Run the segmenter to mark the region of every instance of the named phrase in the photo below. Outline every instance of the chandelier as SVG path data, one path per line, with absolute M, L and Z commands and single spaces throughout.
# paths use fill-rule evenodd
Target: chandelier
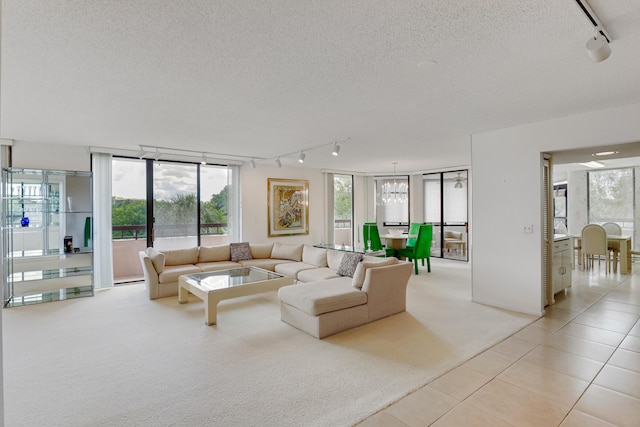
M 387 181 L 383 183 L 382 188 L 382 196 L 381 196 L 383 204 L 398 203 L 403 203 L 407 202 L 408 198 L 408 187 L 407 183 L 403 182 L 398 183 L 396 177 L 396 170 L 397 162 L 393 162 L 394 170 L 394 175 L 393 182 Z

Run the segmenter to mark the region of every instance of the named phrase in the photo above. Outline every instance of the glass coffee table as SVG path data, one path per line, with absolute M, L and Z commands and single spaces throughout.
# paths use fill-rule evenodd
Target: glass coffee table
M 238 268 L 206 272 L 180 276 L 178 283 L 178 302 L 182 304 L 188 302 L 188 293 L 192 294 L 203 300 L 205 308 L 205 325 L 216 325 L 217 317 L 217 304 L 222 300 L 255 294 L 279 289 L 280 287 L 293 284 L 293 278 L 256 267 L 243 267 Z

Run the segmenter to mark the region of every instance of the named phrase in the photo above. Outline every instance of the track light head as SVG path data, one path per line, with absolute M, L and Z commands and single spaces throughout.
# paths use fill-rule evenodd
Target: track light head
M 301 151 L 300 154 L 300 155 L 298 159 L 299 163 L 304 163 L 305 157 L 306 157 L 305 153 Z
M 201 164 L 204 165 L 208 162 L 207 161 L 205 153 L 203 153 L 202 156 Z
M 282 165 L 280 158 L 276 158 L 275 162 L 279 169 Z
M 251 168 L 255 169 L 256 168 L 256 164 L 254 159 L 251 159 L 250 162 Z
M 607 59 L 611 54 L 611 49 L 609 43 L 605 37 L 601 34 L 600 30 L 596 27 L 595 31 L 595 35 L 588 40 L 586 44 L 586 49 L 590 57 L 593 62 L 601 62 Z
M 155 161 L 159 161 L 159 160 L 161 156 L 161 152 L 160 154 L 159 149 L 156 149 L 155 160 Z
M 333 149 L 332 151 L 332 155 L 334 156 L 338 156 L 341 148 L 339 144 L 338 143 L 334 143 Z

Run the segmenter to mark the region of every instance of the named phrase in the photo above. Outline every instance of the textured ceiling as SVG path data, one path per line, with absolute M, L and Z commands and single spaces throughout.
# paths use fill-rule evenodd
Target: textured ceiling
M 141 144 L 267 158 L 349 138 L 337 159 L 329 155 L 329 147 L 308 152 L 305 166 L 364 172 L 390 171 L 395 161 L 399 171 L 413 171 L 469 164 L 470 134 L 640 101 L 640 3 L 636 0 L 590 0 L 590 4 L 612 37 L 612 57 L 601 63 L 591 63 L 584 46 L 594 29 L 573 0 L 376 1 L 226 0 L 2 0 L 2 60 L 0 119 L 0 136 L 8 139 L 136 149 Z M 295 154 L 282 160 L 284 164 L 297 164 Z

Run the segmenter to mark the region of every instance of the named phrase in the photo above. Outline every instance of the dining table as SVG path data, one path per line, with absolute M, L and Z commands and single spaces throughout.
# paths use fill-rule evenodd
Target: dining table
M 631 257 L 632 253 L 631 244 L 631 236 L 623 235 L 607 235 L 607 243 L 619 242 L 620 254 L 620 274 L 631 274 L 631 268 L 632 262 Z M 578 248 L 580 248 L 582 236 L 580 235 L 571 235 L 571 247 L 576 249 L 576 242 Z M 578 265 L 582 265 L 582 256 L 581 249 L 578 249 Z M 575 260 L 572 256 L 572 267 L 575 267 Z
M 389 233 L 381 236 L 381 238 L 385 239 L 387 247 L 393 249 L 398 250 L 402 249 L 406 247 L 407 241 L 410 238 L 414 238 L 417 236 L 403 233 L 397 233 L 395 234 Z

